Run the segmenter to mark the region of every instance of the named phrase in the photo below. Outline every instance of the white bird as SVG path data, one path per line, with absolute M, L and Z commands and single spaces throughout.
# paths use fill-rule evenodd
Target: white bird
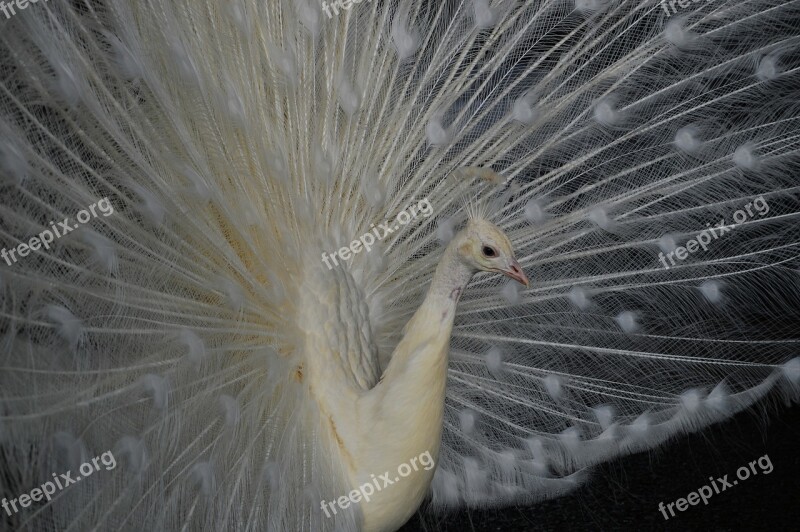
M 356 350 L 336 336 L 338 332 L 353 327 L 362 331 L 371 327 L 364 315 L 353 307 L 360 308 L 357 293 L 342 291 L 343 283 L 317 286 L 302 315 L 305 328 L 305 359 L 321 358 L 320 362 L 309 364 L 309 391 L 321 412 L 326 448 L 335 461 L 343 465 L 350 486 L 361 486 L 377 472 L 392 470 L 421 453 L 428 453 L 434 461 L 438 458 L 443 419 L 450 337 L 459 299 L 468 282 L 477 271 L 500 272 L 528 286 L 528 280 L 513 255 L 510 243 L 502 231 L 480 218 L 475 218 L 449 243 L 440 260 L 425 298 L 404 329 L 404 335 L 391 354 L 391 359 L 378 383 L 374 360 L 358 359 L 371 354 L 368 346 L 356 346 Z M 424 497 L 434 473 L 431 467 L 418 469 L 389 490 L 377 490 L 362 508 L 364 530 L 390 530 L 398 528 L 414 513 Z M 309 282 L 325 281 L 325 275 L 315 275 Z
M 708 426 L 767 398 L 800 397 L 798 240 L 800 136 L 797 0 L 706 1 L 687 8 L 645 0 L 526 2 L 476 0 L 349 2 L 222 0 L 32 2 L 0 22 L 0 313 L 0 464 L 5 522 L 21 530 L 397 530 L 428 497 L 434 509 L 527 504 L 567 493 L 583 482 L 592 466 Z M 69 471 L 82 479 L 23 505 L 21 496 Z

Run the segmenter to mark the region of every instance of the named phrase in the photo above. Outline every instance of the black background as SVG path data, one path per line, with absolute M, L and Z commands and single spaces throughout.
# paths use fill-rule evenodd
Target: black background
M 530 506 L 490 510 L 466 510 L 442 515 L 418 514 L 402 528 L 402 532 L 422 530 L 463 531 L 602 530 L 800 530 L 800 408 L 797 404 L 789 408 L 782 405 L 765 416 L 762 406 L 743 412 L 728 421 L 701 432 L 689 435 L 656 450 L 626 457 L 597 467 L 587 484 L 569 495 Z M 709 476 L 716 478 L 728 474 L 729 481 L 736 478 L 736 469 L 768 454 L 774 470 L 765 476 L 757 464 L 756 469 L 759 473 L 709 498 L 707 506 L 692 506 L 666 521 L 658 508 L 658 502 L 673 502 L 709 483 Z

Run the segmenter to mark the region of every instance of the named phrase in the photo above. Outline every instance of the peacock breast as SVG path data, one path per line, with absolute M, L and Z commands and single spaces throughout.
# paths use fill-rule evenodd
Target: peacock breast
M 377 346 L 370 322 L 370 311 L 362 289 L 348 270 L 341 268 L 321 269 L 303 283 L 298 308 L 297 326 L 304 336 L 304 352 L 309 365 L 324 374 L 326 379 L 335 378 L 343 379 L 358 389 L 365 390 L 371 389 L 378 382 L 380 375 Z

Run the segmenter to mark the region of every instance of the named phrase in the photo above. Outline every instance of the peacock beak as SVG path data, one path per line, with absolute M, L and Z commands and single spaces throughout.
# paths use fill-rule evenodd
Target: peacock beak
M 507 270 L 502 270 L 503 274 L 518 282 L 522 284 L 527 288 L 530 284 L 529 280 L 517 261 L 515 259 L 511 259 Z

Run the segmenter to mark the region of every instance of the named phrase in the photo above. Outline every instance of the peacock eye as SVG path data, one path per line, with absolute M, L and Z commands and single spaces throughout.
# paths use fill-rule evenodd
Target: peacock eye
M 497 253 L 495 249 L 489 246 L 484 246 L 482 250 L 483 254 L 487 257 L 494 257 L 498 254 Z

